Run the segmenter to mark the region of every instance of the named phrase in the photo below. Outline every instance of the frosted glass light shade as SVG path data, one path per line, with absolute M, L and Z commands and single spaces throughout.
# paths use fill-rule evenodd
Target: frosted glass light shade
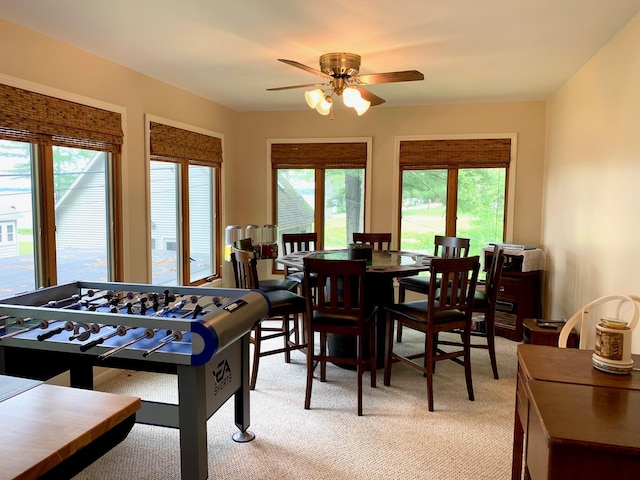
M 306 101 L 310 108 L 315 108 L 323 101 L 324 97 L 324 92 L 318 88 L 314 90 L 306 91 L 304 95 Z
M 343 92 L 343 101 L 346 106 L 351 107 L 355 107 L 357 103 L 361 100 L 361 94 L 357 89 L 352 87 L 347 87 Z
M 360 116 L 362 115 L 369 109 L 370 105 L 370 101 L 365 100 L 361 98 L 360 99 L 353 107 L 355 109 L 359 117 Z
M 317 112 L 323 115 L 328 115 L 331 110 L 332 104 L 332 99 L 330 96 L 326 96 L 316 107 Z

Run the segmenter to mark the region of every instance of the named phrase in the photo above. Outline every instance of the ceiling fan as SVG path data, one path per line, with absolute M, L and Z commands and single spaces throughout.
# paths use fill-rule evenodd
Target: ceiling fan
M 372 74 L 359 74 L 361 58 L 358 54 L 338 52 L 321 55 L 319 60 L 320 70 L 307 66 L 296 61 L 284 59 L 277 60 L 325 79 L 326 83 L 315 83 L 282 87 L 268 88 L 267 91 L 275 91 L 299 88 L 324 87 L 326 90 L 318 89 L 305 92 L 305 98 L 310 107 L 315 109 L 323 115 L 327 115 L 331 110 L 333 95 L 342 96 L 346 105 L 354 108 L 360 116 L 371 106 L 382 104 L 385 100 L 377 96 L 362 86 L 365 85 L 424 80 L 424 75 L 416 70 L 401 71 Z

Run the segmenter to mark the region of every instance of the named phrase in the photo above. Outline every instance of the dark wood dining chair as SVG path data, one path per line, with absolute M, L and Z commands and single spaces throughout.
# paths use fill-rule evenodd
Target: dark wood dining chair
M 391 248 L 392 233 L 373 233 L 353 232 L 352 238 L 354 243 L 362 243 L 372 245 L 373 250 L 380 251 L 389 251 Z
M 310 232 L 308 233 L 299 233 L 283 234 L 282 237 L 283 255 L 288 255 L 297 252 L 308 252 L 317 250 L 318 238 L 317 232 Z M 297 281 L 301 286 L 303 279 L 303 271 L 285 265 L 285 279 Z
M 469 400 L 474 400 L 471 372 L 470 351 L 470 335 L 474 298 L 480 263 L 478 256 L 458 258 L 435 258 L 431 260 L 430 271 L 431 279 L 427 299 L 401 303 L 386 307 L 386 333 L 384 380 L 386 386 L 390 385 L 392 364 L 396 362 L 401 362 L 422 372 L 427 378 L 428 410 L 434 411 L 433 388 L 433 379 L 435 362 L 451 359 L 464 366 L 466 383 Z M 401 354 L 394 350 L 394 322 L 425 334 L 424 350 L 416 353 Z M 443 332 L 458 332 L 463 331 L 462 349 L 446 351 L 437 351 L 438 333 Z
M 257 289 L 266 292 L 278 290 L 288 290 L 292 292 L 297 292 L 299 283 L 292 279 L 280 278 L 272 278 L 268 279 L 260 280 Z M 257 259 L 253 243 L 251 238 L 244 238 L 246 239 L 241 239 L 235 242 L 235 248 L 253 253 L 255 258 Z
M 298 349 L 306 349 L 306 344 L 298 342 L 299 334 L 299 317 L 305 315 L 306 309 L 305 298 L 288 290 L 273 290 L 271 291 L 263 292 L 270 304 L 270 310 L 268 316 L 253 327 L 249 342 L 254 346 L 252 366 L 250 381 L 250 389 L 255 390 L 260 358 L 269 355 L 284 353 L 285 362 L 289 364 L 291 352 Z M 257 269 L 257 262 L 253 252 L 233 248 L 231 256 L 234 272 L 236 288 L 249 289 L 258 289 L 259 281 Z M 276 348 L 264 351 L 262 347 L 262 342 L 282 336 L 284 344 L 282 348 Z M 277 322 L 276 326 L 272 326 L 274 322 Z M 268 326 L 262 323 L 269 322 Z
M 320 382 L 326 382 L 326 362 L 331 362 L 343 365 L 355 365 L 357 372 L 357 415 L 362 416 L 362 384 L 364 372 L 368 367 L 371 377 L 371 387 L 376 387 L 375 332 L 375 315 L 377 308 L 371 306 L 368 311 L 364 300 L 366 260 L 332 260 L 305 258 L 304 263 L 306 310 L 307 368 L 307 376 L 305 400 L 305 410 L 310 408 L 313 379 L 315 367 L 320 363 Z M 355 337 L 357 344 L 357 355 L 348 357 L 327 350 L 327 338 L 329 334 Z M 317 289 L 312 293 L 311 276 L 315 276 L 317 280 Z M 315 352 L 315 341 L 316 333 L 319 339 L 319 352 Z
M 482 318 L 475 316 L 473 318 L 474 325 L 470 332 L 471 336 L 471 348 L 487 349 L 489 354 L 493 375 L 495 379 L 499 379 L 495 348 L 495 312 L 498 292 L 505 258 L 503 248 L 496 245 L 493 252 L 491 264 L 486 276 L 484 289 L 477 288 L 474 298 L 474 303 L 473 312 L 483 314 Z M 461 346 L 461 342 L 447 341 L 440 340 L 438 345 L 446 345 Z M 475 342 L 475 338 L 481 339 Z
M 470 239 L 459 237 L 435 235 L 434 240 L 434 256 L 445 258 L 459 258 L 468 256 L 470 243 Z M 429 289 L 430 276 L 426 275 L 414 275 L 398 279 L 398 302 L 401 303 L 406 300 L 406 291 L 411 291 L 426 295 Z M 402 328 L 397 329 L 397 341 L 402 342 Z

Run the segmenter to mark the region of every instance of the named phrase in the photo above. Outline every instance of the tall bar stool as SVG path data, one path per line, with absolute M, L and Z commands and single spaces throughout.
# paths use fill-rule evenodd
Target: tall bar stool
M 426 300 L 405 302 L 386 307 L 386 344 L 385 351 L 384 384 L 390 386 L 392 363 L 400 362 L 418 370 L 426 376 L 427 382 L 428 406 L 429 411 L 434 411 L 433 388 L 433 379 L 435 362 L 443 360 L 451 360 L 464 366 L 466 383 L 469 400 L 474 400 L 471 372 L 470 343 L 470 333 L 475 291 L 479 269 L 479 256 L 461 258 L 435 258 L 431 260 L 430 272 L 431 280 Z M 425 335 L 424 348 L 416 353 L 394 351 L 394 322 L 400 325 L 405 325 Z M 438 333 L 462 331 L 463 339 L 460 349 L 445 352 L 437 349 Z
M 264 292 L 270 303 L 269 315 L 253 327 L 249 342 L 254 345 L 252 368 L 250 380 L 250 390 L 255 389 L 260 358 L 265 356 L 284 353 L 286 364 L 290 362 L 290 355 L 293 350 L 306 349 L 306 343 L 300 343 L 296 340 L 299 336 L 298 321 L 300 315 L 304 316 L 306 309 L 305 298 L 288 290 L 273 290 Z M 251 251 L 233 248 L 231 256 L 234 272 L 236 288 L 249 289 L 258 289 L 259 281 L 255 254 Z M 282 336 L 284 342 L 282 347 L 263 351 L 262 342 Z M 271 326 L 272 321 L 280 322 L 278 326 Z M 269 326 L 263 325 L 264 322 L 270 322 Z
M 320 382 L 326 381 L 326 362 L 356 365 L 357 375 L 357 415 L 362 416 L 362 385 L 364 372 L 368 369 L 371 377 L 371 387 L 376 387 L 375 332 L 375 321 L 376 307 L 368 307 L 364 301 L 366 260 L 331 260 L 311 258 L 304 258 L 304 264 L 306 308 L 307 364 L 307 380 L 305 398 L 305 409 L 310 409 L 314 369 L 320 363 Z M 355 357 L 327 352 L 327 334 L 353 336 L 357 339 L 357 353 Z M 317 287 L 313 293 L 310 279 L 313 274 L 317 280 Z M 319 339 L 319 353 L 315 351 L 315 342 L 316 333 Z
M 434 238 L 434 256 L 444 258 L 460 258 L 468 256 L 470 243 L 470 239 L 466 238 L 436 235 Z M 429 292 L 430 276 L 414 275 L 398 279 L 398 303 L 404 302 L 406 297 L 406 291 L 411 291 L 425 295 Z M 402 342 L 402 326 L 399 326 L 397 333 L 397 341 Z
M 494 378 L 499 380 L 496 357 L 495 346 L 495 314 L 497 297 L 504 261 L 504 255 L 503 248 L 497 245 L 494 248 L 491 265 L 487 273 L 484 291 L 479 291 L 477 288 L 474 299 L 473 313 L 483 313 L 483 318 L 481 322 L 476 321 L 475 328 L 470 331 L 472 339 L 477 338 L 483 338 L 487 341 L 482 343 L 474 341 L 470 343 L 471 348 L 486 349 L 488 350 Z M 439 341 L 438 345 L 449 345 L 460 346 L 462 342 L 444 341 Z

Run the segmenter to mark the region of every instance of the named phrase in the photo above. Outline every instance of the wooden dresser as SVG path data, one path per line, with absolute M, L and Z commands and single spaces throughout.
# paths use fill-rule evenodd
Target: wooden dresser
M 541 293 L 542 271 L 523 272 L 503 271 L 498 290 L 495 323 L 495 334 L 516 341 L 523 341 L 523 322 L 525 318 L 538 318 L 542 317 Z
M 594 351 L 523 344 L 518 346 L 518 367 L 514 430 L 512 480 L 519 479 L 524 475 L 532 480 L 550 480 L 612 478 L 619 480 L 637 479 L 640 471 L 640 420 L 637 413 L 640 409 L 640 372 L 635 371 L 627 375 L 605 373 L 592 368 L 591 356 Z M 636 365 L 640 365 L 640 356 L 633 355 Z

